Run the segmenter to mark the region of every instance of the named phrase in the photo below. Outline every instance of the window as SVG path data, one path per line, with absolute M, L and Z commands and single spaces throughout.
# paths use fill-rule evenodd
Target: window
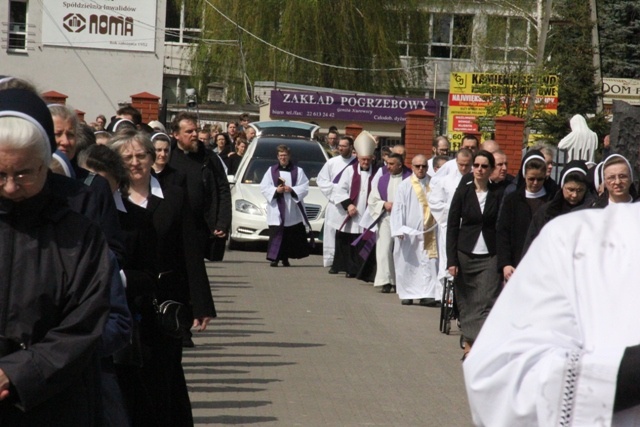
M 19 51 L 26 50 L 27 46 L 27 1 L 11 0 L 9 3 L 9 20 L 8 41 L 7 50 L 17 50 Z
M 523 18 L 498 16 L 489 16 L 487 20 L 487 40 L 486 59 L 497 61 L 518 61 L 527 62 L 529 58 L 529 53 L 535 44 L 535 32 L 532 31 L 532 26 L 530 22 Z
M 406 27 L 403 31 L 406 35 L 406 40 L 398 41 L 400 56 L 424 57 L 458 59 L 471 59 L 471 53 L 473 22 L 473 15 L 443 14 L 429 14 L 417 13 L 411 15 L 406 22 Z M 422 43 L 415 42 L 421 40 Z
M 201 31 L 202 16 L 196 14 L 192 15 L 186 12 L 184 3 L 177 0 L 167 0 L 165 28 L 165 41 L 177 43 L 195 43 L 201 38 Z

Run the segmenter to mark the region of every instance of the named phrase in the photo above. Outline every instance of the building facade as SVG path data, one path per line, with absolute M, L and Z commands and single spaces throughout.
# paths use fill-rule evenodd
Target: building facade
M 162 93 L 164 57 L 164 25 L 166 14 L 166 0 L 80 0 L 74 1 L 52 0 L 9 0 L 0 4 L 0 75 L 9 75 L 26 79 L 31 82 L 42 92 L 56 91 L 67 96 L 67 104 L 73 108 L 84 111 L 89 123 L 99 114 L 111 117 L 121 104 L 131 102 L 131 95 L 147 92 L 160 97 Z

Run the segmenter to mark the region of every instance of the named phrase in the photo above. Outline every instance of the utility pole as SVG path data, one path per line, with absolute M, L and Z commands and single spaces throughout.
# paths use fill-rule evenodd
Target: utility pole
M 537 93 L 538 85 L 537 77 L 541 76 L 544 59 L 547 36 L 549 31 L 549 23 L 552 11 L 552 0 L 537 0 L 537 15 L 538 39 L 533 83 L 532 84 L 527 107 L 527 121 L 529 121 L 533 115 Z M 527 144 L 531 130 L 528 125 L 525 131 L 525 138 L 524 143 Z M 545 2 L 543 8 L 543 1 Z
M 596 88 L 596 113 L 600 113 L 604 110 L 602 94 L 603 82 L 602 77 L 601 64 L 599 40 L 597 7 L 597 0 L 590 0 L 590 14 L 592 25 L 592 44 L 593 54 L 594 80 Z

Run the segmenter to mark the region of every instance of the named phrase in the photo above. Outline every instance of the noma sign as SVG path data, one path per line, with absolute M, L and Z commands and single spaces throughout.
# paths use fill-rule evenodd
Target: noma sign
M 83 15 L 75 13 L 69 13 L 63 20 L 63 28 L 69 32 L 76 33 L 84 32 L 88 28 L 88 33 L 93 34 L 120 36 L 134 36 L 134 18 L 121 16 L 99 15 L 93 14 L 89 16 L 87 26 L 87 20 Z
M 49 13 L 43 14 L 43 44 L 48 45 L 76 48 L 83 48 L 155 52 L 156 0 L 96 0 L 74 1 L 49 0 L 43 6 Z
M 438 101 L 432 99 L 350 94 L 344 94 L 313 92 L 297 92 L 275 90 L 271 92 L 270 113 L 271 117 L 286 118 L 303 120 L 326 119 L 345 121 L 397 123 L 405 122 L 405 113 L 416 110 L 423 110 L 438 114 L 439 106 Z

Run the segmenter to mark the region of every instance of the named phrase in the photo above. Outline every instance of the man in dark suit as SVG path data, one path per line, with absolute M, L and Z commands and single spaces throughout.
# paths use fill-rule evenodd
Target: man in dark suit
M 197 117 L 191 113 L 181 111 L 172 122 L 172 131 L 175 142 L 172 147 L 169 165 L 181 172 L 187 177 L 186 181 L 189 200 L 194 216 L 197 233 L 204 238 L 198 242 L 203 258 L 206 253 L 209 240 L 219 243 L 215 246 L 221 249 L 221 253 L 215 254 L 221 259 L 224 252 L 224 242 L 231 226 L 231 200 L 229 184 L 221 161 L 216 155 L 206 150 L 204 145 L 197 137 Z

